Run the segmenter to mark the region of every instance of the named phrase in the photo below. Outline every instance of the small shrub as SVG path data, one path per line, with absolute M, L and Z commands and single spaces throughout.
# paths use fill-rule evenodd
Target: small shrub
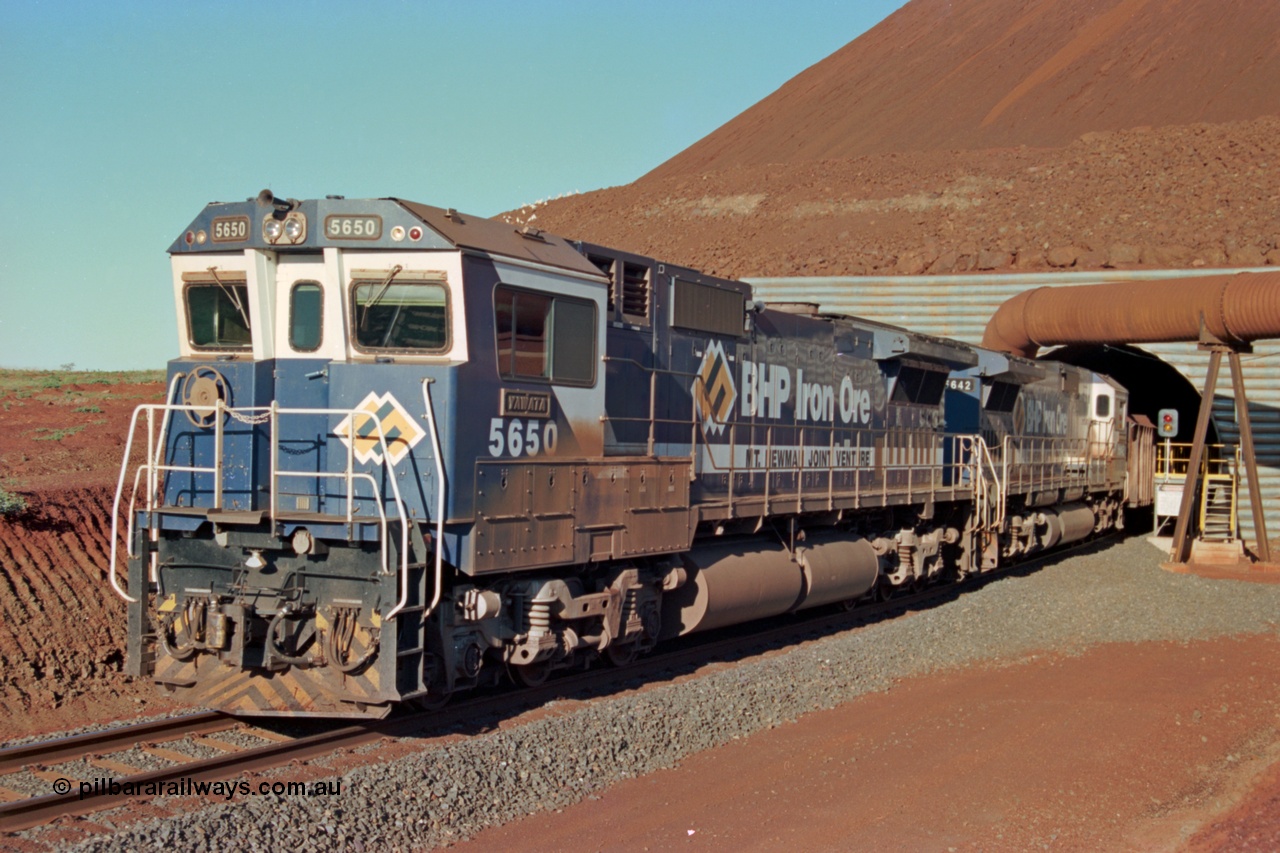
M 47 427 L 40 427 L 34 431 L 39 434 L 33 436 L 32 440 L 39 441 L 60 441 L 75 434 L 84 428 L 84 426 L 71 427 L 58 429 Z
M 25 498 L 18 494 L 10 492 L 0 486 L 0 516 L 15 515 L 25 510 L 28 504 Z
M 100 413 L 103 411 L 100 407 L 93 405 L 87 405 L 85 406 L 80 406 L 73 409 L 73 412 L 78 413 Z

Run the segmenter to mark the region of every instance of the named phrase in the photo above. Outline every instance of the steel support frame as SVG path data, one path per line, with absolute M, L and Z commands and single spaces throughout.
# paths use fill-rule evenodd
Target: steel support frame
M 1172 563 L 1184 564 L 1189 560 L 1191 547 L 1190 526 L 1193 505 L 1198 491 L 1215 391 L 1223 353 L 1228 354 L 1237 418 L 1241 434 L 1242 453 L 1254 523 L 1257 557 L 1263 564 L 1271 561 L 1270 545 L 1268 541 L 1257 469 L 1255 449 L 1240 357 L 1240 353 L 1252 351 L 1248 344 L 1234 345 L 1212 340 L 1201 342 L 1200 347 L 1211 353 L 1193 439 L 1193 444 L 1179 509 L 1171 554 Z

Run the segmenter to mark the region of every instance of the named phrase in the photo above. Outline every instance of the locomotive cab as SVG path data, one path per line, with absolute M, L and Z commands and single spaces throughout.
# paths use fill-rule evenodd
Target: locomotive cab
M 266 195 L 243 203 L 209 205 L 171 248 L 179 342 L 165 405 L 140 409 L 134 433 L 148 447 L 146 462 L 133 473 L 129 669 L 194 700 L 232 711 L 377 716 L 397 701 L 428 692 L 451 638 L 431 635 L 429 616 L 442 604 L 445 566 L 460 566 L 466 530 L 445 523 L 473 515 L 475 460 L 500 440 L 506 453 L 601 455 L 604 428 L 590 413 L 603 408 L 603 381 L 596 375 L 607 291 L 598 270 L 563 241 L 450 211 L 394 200 L 280 201 Z M 481 400 L 505 422 L 499 430 L 471 404 Z

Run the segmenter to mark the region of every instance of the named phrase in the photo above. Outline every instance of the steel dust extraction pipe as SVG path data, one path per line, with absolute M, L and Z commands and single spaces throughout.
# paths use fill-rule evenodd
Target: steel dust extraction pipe
M 1280 338 L 1280 271 L 1213 276 L 1201 278 L 1126 282 L 1068 287 L 1043 287 L 1026 291 L 1002 304 L 987 325 L 982 342 L 983 347 L 1032 358 L 1040 347 L 1068 344 L 1107 344 L 1200 341 L 1202 317 L 1205 331 L 1226 344 L 1240 344 L 1255 340 Z

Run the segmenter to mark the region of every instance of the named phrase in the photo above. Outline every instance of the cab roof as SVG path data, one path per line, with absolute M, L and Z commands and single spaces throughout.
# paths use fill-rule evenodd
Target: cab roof
M 563 238 L 527 227 L 396 198 L 348 199 L 337 196 L 305 200 L 279 199 L 266 192 L 242 202 L 214 202 L 207 205 L 168 249 L 171 255 L 217 252 L 239 252 L 249 248 L 285 252 L 315 252 L 327 247 L 385 250 L 458 250 L 528 262 L 569 270 L 599 280 L 602 272 Z M 268 219 L 302 221 L 305 233 L 293 243 L 286 239 L 270 242 L 263 228 Z M 342 230 L 343 221 L 362 221 L 358 233 Z

